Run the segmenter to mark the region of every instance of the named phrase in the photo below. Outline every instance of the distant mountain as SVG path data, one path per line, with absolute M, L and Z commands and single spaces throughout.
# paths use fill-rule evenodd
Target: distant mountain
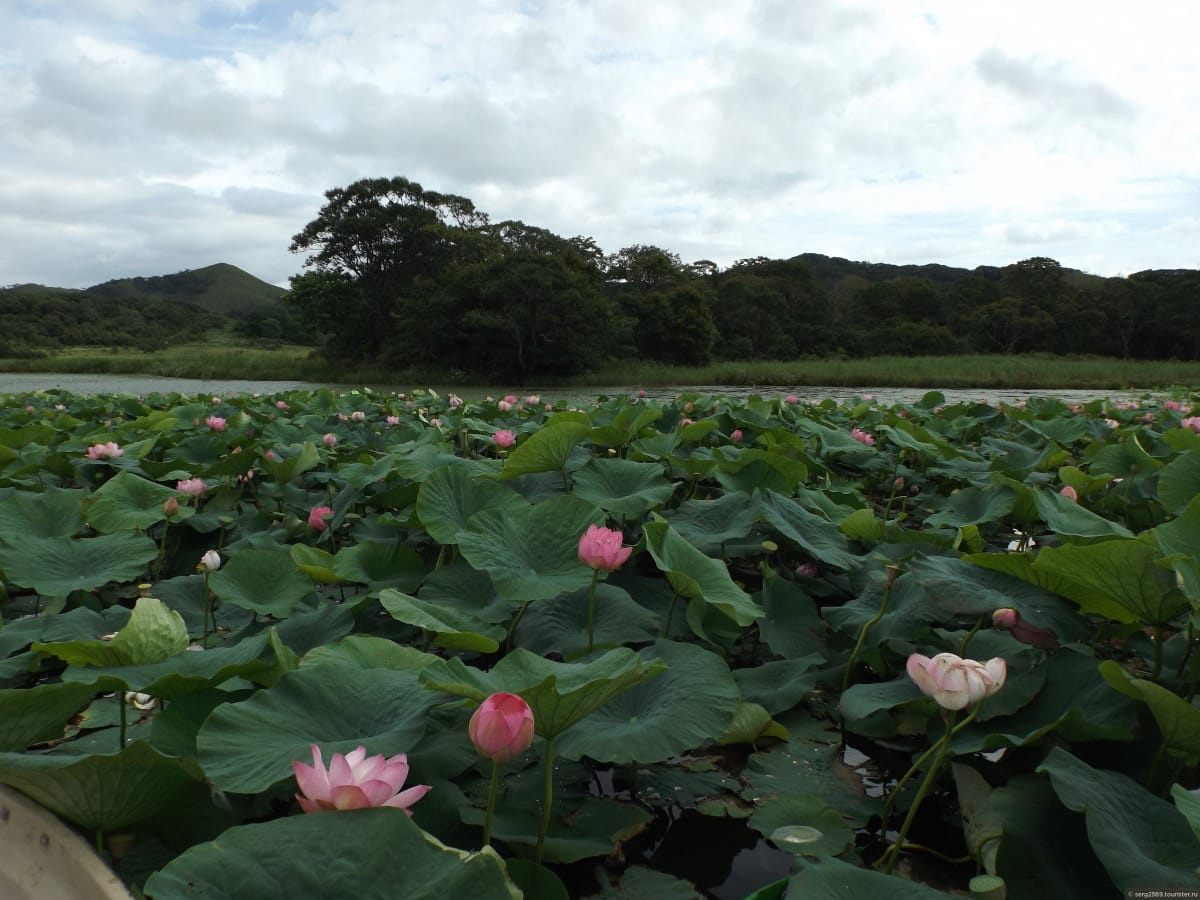
M 814 253 L 803 253 L 791 259 L 803 263 L 817 282 L 828 285 L 848 276 L 858 276 L 871 283 L 887 281 L 898 278 L 922 278 L 940 286 L 947 286 L 965 278 L 974 277 L 990 281 L 999 281 L 1003 271 L 1000 267 L 980 266 L 972 270 L 936 264 L 902 265 L 856 261 Z
M 117 279 L 87 288 L 84 293 L 117 299 L 140 300 L 159 300 L 188 303 L 222 315 L 243 318 L 261 309 L 275 306 L 286 290 L 261 280 L 231 264 L 219 263 L 200 269 L 183 271 L 170 275 Z

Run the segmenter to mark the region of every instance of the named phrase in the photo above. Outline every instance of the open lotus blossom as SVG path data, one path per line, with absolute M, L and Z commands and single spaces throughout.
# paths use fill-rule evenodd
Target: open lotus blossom
M 983 663 L 968 659 L 963 659 L 952 653 L 941 653 L 931 658 L 918 654 L 912 654 L 907 660 L 907 672 L 920 689 L 946 710 L 960 710 L 977 703 L 997 692 L 1004 683 L 1006 676 L 1006 661 L 998 656 Z
M 205 420 L 205 424 L 210 428 L 217 431 L 224 431 L 226 428 L 226 419 L 222 417 L 214 415 L 210 415 Z
M 534 738 L 534 718 L 528 703 L 518 695 L 500 691 L 491 695 L 484 700 L 471 717 L 468 728 L 469 735 L 478 752 L 501 765 L 528 749 Z
M 448 395 L 448 404 L 451 409 L 459 409 L 463 404 L 463 399 L 452 393 Z
M 499 429 L 492 435 L 495 445 L 500 448 L 508 448 L 514 445 L 516 441 L 516 436 L 513 431 L 506 429 Z
M 367 758 L 365 747 L 360 746 L 346 755 L 335 752 L 326 771 L 320 749 L 316 744 L 312 744 L 313 765 L 293 761 L 292 766 L 300 792 L 295 796 L 302 809 L 307 813 L 329 810 L 347 810 L 387 806 L 402 809 L 411 815 L 410 807 L 431 790 L 429 785 L 416 785 L 401 791 L 409 773 L 407 754 L 399 754 L 386 759 L 382 754 Z
M 851 429 L 851 437 L 859 442 L 869 446 L 874 445 L 875 439 L 873 435 L 858 428 Z
M 87 458 L 93 460 L 119 457 L 123 455 L 123 450 L 116 442 L 110 441 L 105 443 L 99 443 L 91 446 L 87 449 L 86 454 Z
M 176 485 L 176 490 L 182 493 L 195 497 L 203 497 L 206 492 L 206 484 L 203 478 L 193 478 L 178 481 Z
M 799 399 L 796 395 L 792 394 L 788 394 L 785 398 L 785 402 L 789 404 L 794 405 L 799 403 Z
M 1200 432 L 1200 416 L 1185 417 L 1180 421 L 1179 425 L 1194 432 Z
M 505 399 L 502 399 L 497 402 L 497 407 L 499 411 L 505 412 L 510 411 L 513 407 L 512 403 Z
M 364 421 L 366 416 L 364 411 L 359 410 L 351 412 L 350 416 L 351 420 L 356 421 Z
M 578 550 L 578 556 L 581 561 L 595 570 L 609 572 L 614 571 L 626 562 L 632 553 L 633 547 L 622 547 L 623 537 L 622 532 L 592 524 L 580 538 Z
M 325 517 L 333 516 L 333 511 L 331 507 L 325 506 L 319 506 L 311 509 L 308 519 L 308 525 L 318 531 L 325 531 L 329 527 Z
M 1053 631 L 1034 626 L 1022 619 L 1016 610 L 1009 608 L 1000 608 L 993 613 L 993 625 L 998 629 L 1007 631 L 1016 639 L 1022 643 L 1042 649 L 1050 649 L 1056 647 L 1058 643 L 1057 638 Z

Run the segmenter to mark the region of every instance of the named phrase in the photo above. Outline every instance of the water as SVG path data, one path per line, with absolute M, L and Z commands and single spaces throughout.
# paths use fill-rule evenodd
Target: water
M 58 389 L 77 394 L 141 394 L 172 392 L 203 395 L 267 394 L 323 388 L 346 391 L 364 386 L 359 384 L 221 379 L 192 379 L 139 375 L 47 373 L 0 373 L 0 395 Z M 840 403 L 870 396 L 883 405 L 918 402 L 928 388 L 856 388 L 840 386 L 785 386 L 674 385 L 644 389 L 647 400 L 668 400 L 683 392 L 723 395 L 739 399 L 757 395 L 768 398 L 793 394 L 806 403 L 817 403 L 829 398 Z M 535 393 L 545 401 L 589 402 L 599 396 L 637 395 L 638 385 L 604 386 L 581 388 L 551 388 L 475 385 L 370 385 L 371 390 L 383 393 L 406 392 L 418 388 L 436 391 L 441 397 L 453 392 L 470 401 L 513 393 L 521 397 Z M 1055 397 L 1071 402 L 1086 402 L 1095 398 L 1134 399 L 1145 394 L 1126 391 L 1065 390 L 941 389 L 948 404 L 976 401 L 1013 404 L 1034 396 Z

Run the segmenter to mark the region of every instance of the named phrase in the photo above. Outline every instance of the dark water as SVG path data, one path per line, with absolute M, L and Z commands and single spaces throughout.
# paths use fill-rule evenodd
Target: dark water
M 295 390 L 325 388 L 348 391 L 365 385 L 292 381 L 263 381 L 224 379 L 190 379 L 137 375 L 108 375 L 41 373 L 0 373 L 0 395 L 58 389 L 77 394 L 130 394 L 169 393 L 221 395 L 238 394 L 271 394 Z M 930 389 L 923 388 L 855 388 L 836 386 L 788 386 L 675 385 L 645 389 L 645 397 L 655 400 L 670 399 L 683 392 L 723 395 L 742 398 L 757 395 L 768 398 L 793 394 L 802 402 L 813 403 L 828 399 L 843 403 L 870 396 L 883 405 L 916 402 Z M 636 395 L 640 388 L 634 384 L 581 388 L 518 388 L 508 385 L 366 385 L 379 393 L 407 392 L 417 388 L 434 391 L 443 397 L 452 392 L 470 401 L 512 393 L 522 397 L 536 393 L 544 401 L 573 400 L 586 403 L 599 396 Z M 1014 403 L 1034 396 L 1055 397 L 1074 402 L 1108 397 L 1123 399 L 1144 396 L 1144 393 L 1121 391 L 1064 390 L 942 389 L 948 403 L 975 401 Z

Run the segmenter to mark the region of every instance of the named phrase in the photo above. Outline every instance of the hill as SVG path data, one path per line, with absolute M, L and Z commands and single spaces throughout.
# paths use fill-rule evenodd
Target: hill
M 183 271 L 168 275 L 117 279 L 87 288 L 86 293 L 117 299 L 142 300 L 162 300 L 192 304 L 208 311 L 243 319 L 256 311 L 275 306 L 286 290 L 263 281 L 231 264 L 219 263 L 200 269 Z

